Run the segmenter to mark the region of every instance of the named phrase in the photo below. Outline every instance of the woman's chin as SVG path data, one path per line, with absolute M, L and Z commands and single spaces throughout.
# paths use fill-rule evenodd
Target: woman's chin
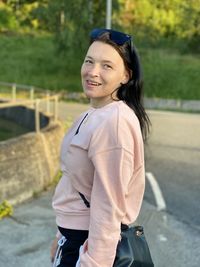
M 84 92 L 87 98 L 95 98 L 95 96 L 94 92 L 91 91 L 93 90 L 86 90 L 88 89 L 84 90 Z

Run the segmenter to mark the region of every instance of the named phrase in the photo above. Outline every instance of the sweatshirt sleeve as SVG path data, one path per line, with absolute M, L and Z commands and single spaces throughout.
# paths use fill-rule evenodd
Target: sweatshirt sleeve
M 133 155 L 122 148 L 116 148 L 96 154 L 92 159 L 95 169 L 93 185 L 90 204 L 91 206 L 89 234 L 87 246 L 87 251 L 80 256 L 80 267 L 109 267 L 113 266 L 117 245 L 120 238 L 120 226 L 126 210 L 125 200 L 127 191 L 127 185 L 132 175 L 133 165 Z

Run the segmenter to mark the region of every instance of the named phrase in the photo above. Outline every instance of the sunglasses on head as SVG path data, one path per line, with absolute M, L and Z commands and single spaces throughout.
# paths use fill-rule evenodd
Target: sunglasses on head
M 126 43 L 126 42 L 130 42 L 131 44 L 132 37 L 129 35 L 124 33 L 109 29 L 94 29 L 90 34 L 90 38 L 93 40 L 98 39 L 98 37 L 99 37 L 104 33 L 108 32 L 109 34 L 110 40 L 117 44 L 118 45 L 122 45 Z

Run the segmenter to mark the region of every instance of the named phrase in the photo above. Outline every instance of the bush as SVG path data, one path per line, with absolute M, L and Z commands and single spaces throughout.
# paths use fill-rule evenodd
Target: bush
M 10 216 L 13 214 L 13 209 L 11 205 L 8 201 L 4 200 L 1 204 L 0 202 L 0 221 L 3 217 Z
M 0 31 L 3 32 L 7 31 L 16 30 L 18 27 L 18 23 L 16 18 L 13 13 L 11 8 L 2 3 L 0 3 Z
M 197 53 L 200 54 L 200 35 L 194 35 L 193 38 L 192 38 L 188 41 L 188 45 L 187 46 L 189 51 L 193 53 Z

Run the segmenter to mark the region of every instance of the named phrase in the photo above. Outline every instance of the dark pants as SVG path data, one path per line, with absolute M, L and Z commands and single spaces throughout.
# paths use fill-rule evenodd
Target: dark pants
M 77 261 L 79 256 L 79 249 L 80 247 L 85 241 L 88 237 L 88 231 L 84 230 L 78 230 L 66 229 L 59 227 L 58 228 L 62 235 L 66 237 L 67 240 L 66 241 L 62 247 L 62 254 L 61 261 L 58 267 L 75 267 Z

